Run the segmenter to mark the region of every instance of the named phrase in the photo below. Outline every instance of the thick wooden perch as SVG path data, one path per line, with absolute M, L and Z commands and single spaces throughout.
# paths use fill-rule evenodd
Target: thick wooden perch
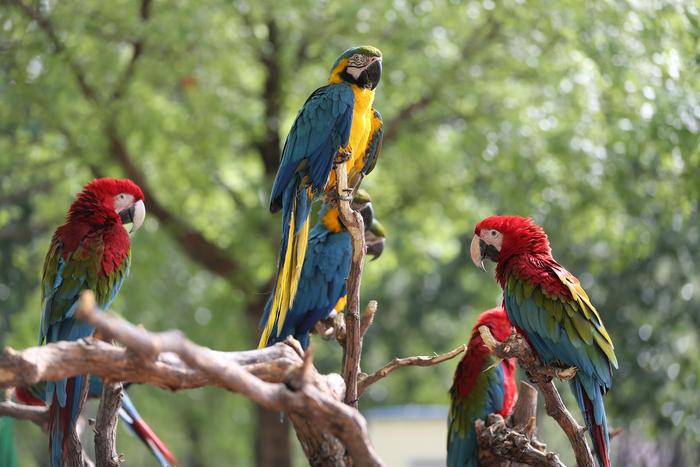
M 564 467 L 556 454 L 547 451 L 545 445 L 536 440 L 535 436 L 536 426 L 537 390 L 529 384 L 521 379 L 518 389 L 518 399 L 508 423 L 499 415 L 491 415 L 485 422 L 480 420 L 475 423 L 479 448 L 479 464 L 484 467 L 524 467 L 528 466 L 547 467 Z
M 176 389 L 209 385 L 216 385 L 245 396 L 265 408 L 288 413 L 293 421 L 304 420 L 306 425 L 299 427 L 298 434 L 320 438 L 322 435 L 335 437 L 356 465 L 383 466 L 368 437 L 365 420 L 358 411 L 342 402 L 345 388 L 343 381 L 338 375 L 320 375 L 312 365 L 310 353 L 305 360 L 294 346 L 284 343 L 265 349 L 242 352 L 218 352 L 192 343 L 179 332 L 150 333 L 119 318 L 86 305 L 90 300 L 84 300 L 75 315 L 80 319 L 93 324 L 103 337 L 117 341 L 127 348 L 122 348 L 100 341 L 89 339 L 76 342 L 61 342 L 19 351 L 6 349 L 0 359 L 0 387 L 26 386 L 43 380 L 58 379 L 86 373 L 97 375 L 108 381 L 125 381 L 145 383 Z M 330 465 L 321 462 L 312 465 Z
M 569 379 L 575 375 L 575 368 L 556 368 L 543 365 L 534 353 L 527 342 L 520 334 L 514 333 L 503 342 L 496 341 L 487 326 L 481 326 L 479 330 L 483 340 L 494 352 L 500 358 L 517 358 L 520 365 L 527 372 L 529 376 L 539 387 L 545 402 L 545 408 L 548 415 L 555 419 L 565 433 L 574 451 L 578 467 L 594 467 L 593 459 L 585 437 L 585 427 L 579 425 L 563 403 L 557 389 L 552 382 L 552 377 L 558 377 L 564 379 Z

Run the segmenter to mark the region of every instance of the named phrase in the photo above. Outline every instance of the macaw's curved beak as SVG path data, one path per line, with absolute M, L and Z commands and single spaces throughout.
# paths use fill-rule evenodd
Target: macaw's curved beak
M 369 230 L 374 221 L 374 213 L 372 203 L 366 202 L 359 210 L 360 214 L 362 217 L 365 228 L 365 233 Z
M 365 86 L 373 90 L 377 87 L 381 79 L 382 71 L 382 57 L 374 57 L 374 60 L 362 73 L 364 77 L 361 76 L 361 80 Z
M 484 263 L 484 259 L 488 258 L 497 263 L 499 256 L 499 250 L 494 246 L 488 244 L 477 235 L 474 235 L 470 247 L 470 253 L 473 263 L 478 267 L 484 271 L 486 271 Z
M 367 254 L 371 256 L 373 261 L 380 257 L 383 252 L 385 244 L 385 230 L 382 224 L 378 220 L 374 219 L 370 227 L 365 234 L 365 238 L 367 250 Z
M 131 223 L 132 225 L 130 232 L 134 232 L 140 228 L 144 221 L 146 214 L 145 204 L 144 204 L 143 200 L 140 200 L 135 203 L 129 207 L 122 210 L 118 214 L 122 221 L 124 225 Z

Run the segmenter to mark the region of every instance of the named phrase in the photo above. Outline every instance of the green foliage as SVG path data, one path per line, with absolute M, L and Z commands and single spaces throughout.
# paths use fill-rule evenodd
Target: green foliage
M 118 137 L 164 208 L 179 218 L 173 226 L 151 214 L 134 239 L 132 272 L 113 308 L 152 329 L 181 328 L 197 342 L 223 350 L 252 347 L 255 319 L 244 310 L 259 301 L 275 265 L 280 218 L 267 213 L 267 200 L 275 161 L 264 158 L 265 144 L 278 151 L 291 122 L 306 97 L 323 82 L 338 52 L 362 42 L 378 46 L 384 54 L 384 76 L 375 104 L 384 117 L 387 134 L 380 163 L 364 183 L 389 234 L 383 258 L 366 266 L 362 295 L 380 300 L 378 317 L 366 340 L 363 368 L 374 369 L 392 357 L 445 351 L 464 341 L 479 311 L 501 301 L 495 280 L 470 266 L 468 247 L 474 223 L 492 213 L 530 215 L 548 231 L 556 258 L 581 279 L 611 334 L 621 366 L 606 401 L 613 426 L 624 426 L 630 439 L 676 439 L 687 448 L 676 456 L 687 456 L 700 446 L 698 335 L 700 327 L 700 275 L 694 261 L 700 248 L 699 174 L 700 88 L 700 15 L 692 2 L 564 2 L 403 0 L 373 3 L 302 0 L 291 2 L 154 2 L 145 21 L 136 2 L 41 2 L 40 13 L 49 19 L 63 50 L 13 1 L 3 4 L 0 67 L 0 263 L 0 338 L 19 348 L 36 344 L 39 315 L 38 279 L 51 232 L 61 221 L 74 193 L 95 174 L 126 175 L 110 134 Z M 134 388 L 133 395 L 145 417 L 188 465 L 221 465 L 232 459 L 252 464 L 252 410 L 245 401 L 214 389 L 167 395 L 156 388 Z M 453 363 L 398 372 L 369 390 L 362 404 L 446 403 Z M 194 254 L 185 255 L 178 233 L 189 224 L 238 265 L 235 277 L 221 277 Z M 45 441 L 37 428 L 19 423 L 21 453 L 43 453 Z M 339 351 L 324 342 L 317 353 L 321 369 L 338 370 Z M 137 465 L 146 462 L 147 454 L 124 435 L 119 448 Z M 131 73 L 133 41 L 144 45 Z M 675 457 L 675 465 L 698 463 L 697 457 Z M 83 76 L 94 97 L 81 88 L 75 70 Z

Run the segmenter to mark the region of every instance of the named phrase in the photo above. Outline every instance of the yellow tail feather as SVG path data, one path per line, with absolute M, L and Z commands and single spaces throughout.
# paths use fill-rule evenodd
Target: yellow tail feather
M 293 236 L 288 240 L 283 262 L 280 266 L 274 293 L 273 301 L 267 321 L 261 335 L 258 348 L 264 348 L 272 332 L 275 322 L 277 322 L 277 337 L 281 332 L 287 312 L 291 306 L 296 295 L 305 257 L 308 242 L 309 224 L 309 219 L 306 220 L 298 234 L 294 235 L 295 216 L 296 204 L 292 207 L 289 229 Z

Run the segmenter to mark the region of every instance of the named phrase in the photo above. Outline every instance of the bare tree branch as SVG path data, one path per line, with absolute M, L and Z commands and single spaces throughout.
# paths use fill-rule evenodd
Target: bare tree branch
M 358 394 L 358 379 L 360 371 L 360 362 L 362 350 L 362 338 L 359 307 L 360 297 L 360 287 L 366 249 L 364 234 L 364 223 L 360 214 L 352 209 L 347 177 L 347 168 L 345 163 L 338 163 L 335 168 L 337 185 L 338 205 L 342 222 L 351 235 L 353 252 L 351 267 L 347 282 L 347 303 L 345 312 L 346 336 L 344 348 L 343 371 L 343 378 L 346 384 L 345 402 L 357 408 Z
M 101 467 L 119 467 L 121 464 L 121 460 L 116 448 L 116 440 L 118 419 L 117 415 L 122 403 L 123 395 L 123 390 L 121 382 L 112 382 L 104 381 L 102 394 L 94 428 L 95 432 L 95 450 L 96 464 Z
M 0 402 L 0 416 L 7 416 L 23 420 L 28 420 L 40 426 L 44 427 L 48 421 L 48 407 L 42 406 L 33 406 L 20 404 L 10 401 Z
M 479 330 L 483 340 L 494 352 L 500 358 L 517 358 L 521 367 L 527 371 L 531 379 L 537 383 L 544 398 L 546 411 L 548 415 L 555 419 L 567 436 L 576 456 L 577 464 L 581 467 L 594 467 L 593 459 L 585 438 L 585 428 L 578 424 L 564 404 L 556 388 L 552 382 L 552 377 L 569 378 L 575 376 L 575 369 L 569 368 L 564 369 L 544 366 L 534 353 L 524 337 L 519 334 L 514 333 L 501 343 L 495 340 L 487 326 L 481 326 Z
M 117 341 L 126 346 L 124 350 L 100 341 L 62 342 L 31 348 L 18 352 L 6 349 L 0 360 L 0 387 L 27 385 L 40 380 L 63 378 L 90 372 L 108 380 L 133 380 L 132 376 L 144 382 L 163 381 L 163 373 L 171 375 L 173 368 L 164 369 L 165 352 L 176 354 L 188 374 L 196 373 L 204 377 L 203 384 L 216 385 L 241 394 L 267 409 L 287 412 L 293 421 L 303 419 L 314 428 L 315 432 L 323 432 L 338 439 L 356 465 L 378 466 L 383 465 L 373 448 L 367 434 L 366 422 L 358 411 L 342 402 L 345 386 L 339 375 L 320 375 L 312 365 L 310 355 L 304 361 L 295 349 L 284 343 L 276 346 L 286 348 L 296 364 L 284 371 L 275 370 L 275 379 L 283 381 L 272 383 L 258 378 L 254 373 L 262 365 L 275 364 L 270 361 L 263 363 L 262 355 L 270 355 L 269 348 L 245 352 L 221 353 L 192 343 L 179 332 L 151 333 L 114 316 L 90 307 L 94 302 L 90 292 L 84 292 L 75 317 L 94 325 L 101 336 Z M 127 366 L 138 370 L 132 373 L 119 370 L 124 367 L 122 359 L 127 359 Z M 248 367 L 237 363 L 248 360 Z M 270 366 L 263 374 L 269 374 Z
M 449 352 L 443 354 L 431 356 L 417 356 L 402 358 L 395 358 L 380 369 L 370 374 L 361 374 L 359 379 L 358 388 L 358 398 L 364 393 L 368 387 L 387 376 L 396 369 L 412 366 L 421 366 L 423 367 L 436 365 L 453 358 L 467 350 L 467 345 L 465 344 L 456 348 Z
M 374 322 L 374 318 L 378 308 L 378 302 L 375 300 L 370 300 L 367 305 L 361 319 L 361 324 L 360 329 L 361 337 L 364 337 L 366 333 L 373 323 Z

